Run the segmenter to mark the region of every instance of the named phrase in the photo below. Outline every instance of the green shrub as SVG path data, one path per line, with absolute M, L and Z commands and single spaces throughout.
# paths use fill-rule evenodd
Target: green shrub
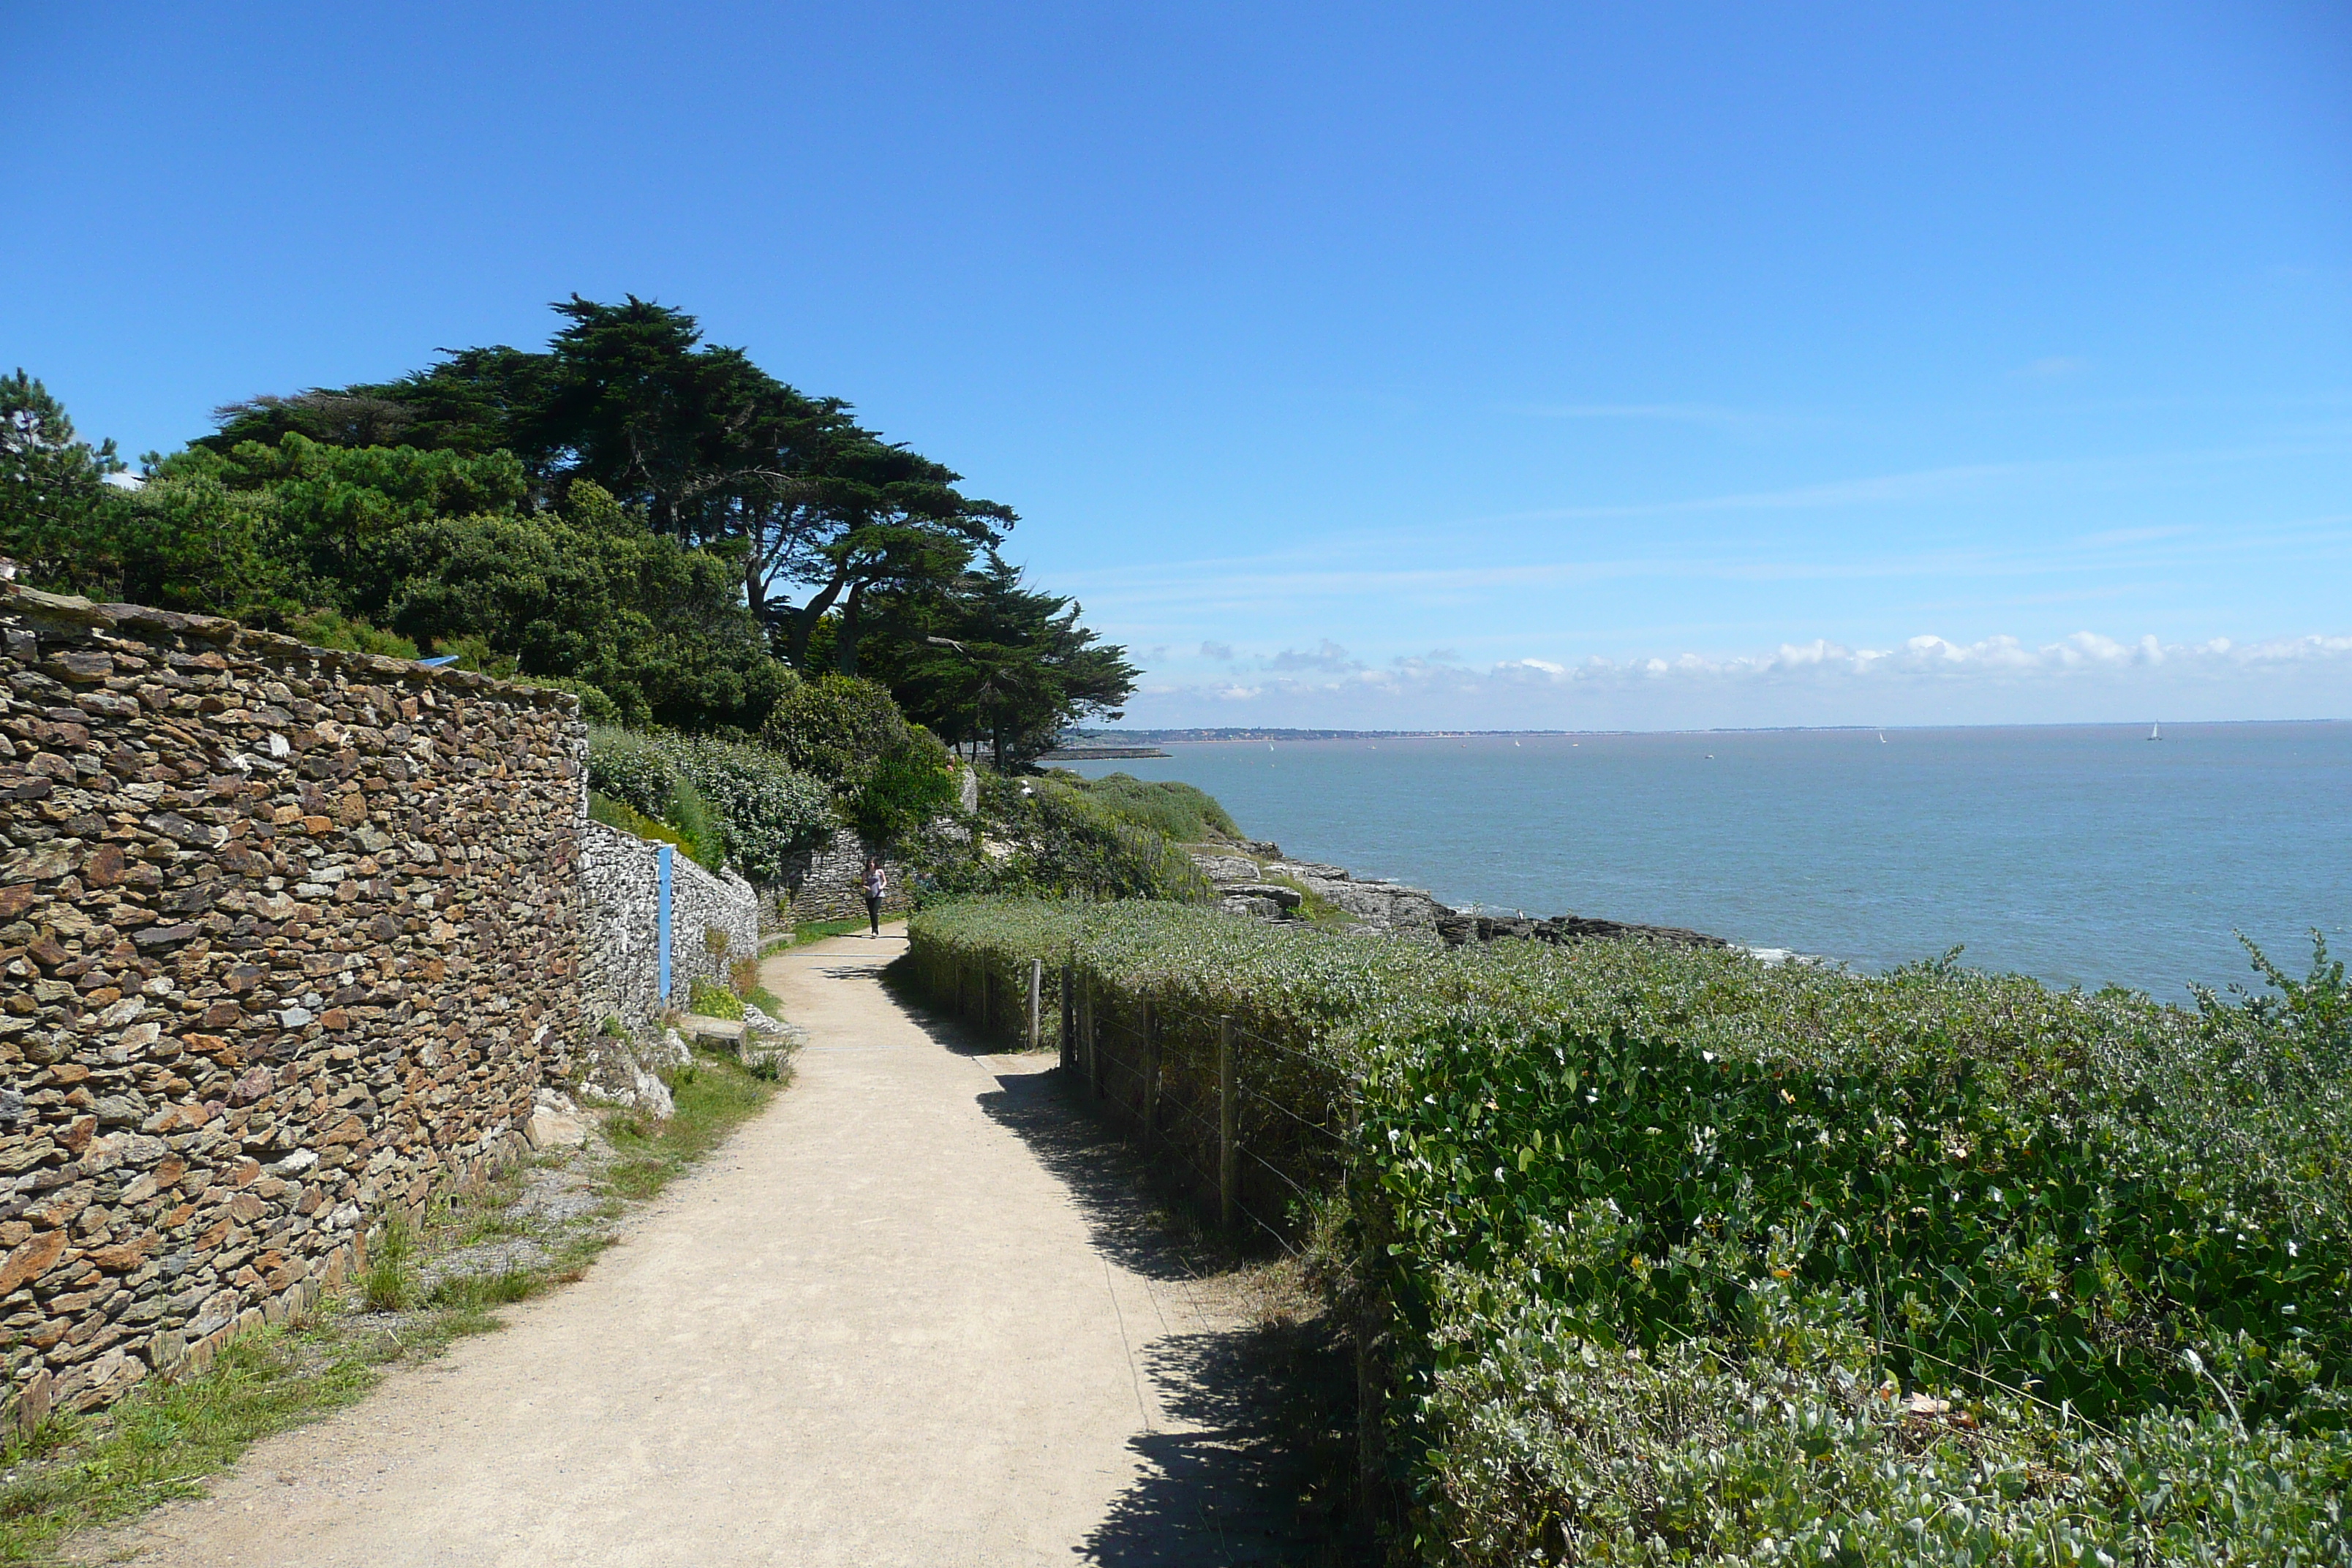
M 668 808 L 679 775 L 673 756 L 656 735 L 643 731 L 592 727 L 589 731 L 589 787 L 651 818 L 661 819 Z
M 981 784 L 982 832 L 1008 846 L 1011 853 L 999 858 L 983 854 L 945 857 L 921 868 L 936 889 L 952 895 L 1072 895 L 1098 900 L 1132 899 L 1204 902 L 1213 898 L 1213 889 L 1181 847 L 1157 828 L 1120 819 L 1078 788 L 1054 777 L 1021 779 L 984 773 Z
M 911 925 L 915 973 L 938 987 L 980 965 L 1013 983 L 1032 957 L 1071 965 L 1114 1024 L 1149 1001 L 1158 1027 L 1168 1140 L 1195 1167 L 1213 1168 L 1214 1019 L 1244 1028 L 1244 1145 L 1279 1175 L 1249 1201 L 1278 1221 L 1289 1189 L 1346 1201 L 1351 1229 L 1334 1251 L 1385 1316 L 1391 1393 L 1381 1422 L 1412 1497 L 1410 1532 L 1431 1562 L 2040 1561 L 2273 1560 L 2341 1563 L 2352 1453 L 2352 1115 L 2341 1037 L 2343 975 L 2320 950 L 2311 977 L 2276 997 L 2182 1012 L 2125 994 L 2053 994 L 2031 981 L 1927 963 L 1881 977 L 1629 942 L 1445 951 L 1286 931 L 1178 906 L 1003 901 L 926 908 Z
M 1119 820 L 1156 829 L 1181 844 L 1238 838 L 1241 833 L 1230 816 L 1213 796 L 1191 784 L 1174 781 L 1145 782 L 1118 772 L 1088 782 L 1065 770 L 1055 770 L 1053 776 L 1083 789 L 1092 801 Z
M 731 861 L 751 880 L 766 882 L 782 879 L 785 857 L 826 837 L 835 822 L 828 793 L 820 782 L 786 765 L 779 756 L 762 747 L 709 737 L 590 728 L 590 787 L 646 816 L 658 817 L 677 828 L 698 862 L 713 867 Z
M 319 609 L 288 620 L 288 633 L 313 646 L 413 660 L 419 657 L 419 651 L 413 640 L 374 627 L 363 619 L 345 616 L 331 609 Z
M 781 754 L 791 767 L 820 778 L 845 795 L 855 795 L 882 760 L 902 753 L 910 742 L 912 729 L 885 688 L 871 682 L 839 675 L 826 675 L 785 689 L 767 716 L 761 732 L 762 742 Z
M 877 760 L 845 809 L 851 823 L 869 844 L 892 847 L 904 841 L 929 823 L 953 814 L 960 805 L 957 779 L 945 747 L 926 731 L 915 730 L 899 751 Z
M 647 840 L 667 843 L 681 849 L 687 848 L 686 841 L 677 830 L 599 792 L 592 790 L 589 796 L 589 815 L 591 818 Z
M 779 754 L 761 746 L 706 737 L 677 736 L 667 741 L 677 769 L 705 797 L 724 825 L 730 859 L 751 881 L 767 883 L 782 879 L 786 858 L 822 840 L 832 832 L 835 821 L 830 794 L 821 780 L 791 768 Z
M 740 1021 L 744 1016 L 742 1001 L 729 988 L 698 977 L 691 981 L 689 989 L 690 1011 L 704 1016 Z

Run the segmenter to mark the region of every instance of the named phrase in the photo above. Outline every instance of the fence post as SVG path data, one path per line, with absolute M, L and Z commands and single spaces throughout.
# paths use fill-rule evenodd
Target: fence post
M 1087 1060 L 1090 1085 L 1096 1096 L 1100 1099 L 1104 1091 L 1104 1081 L 1098 1041 L 1097 996 L 1094 982 L 1090 978 L 1085 983 L 1082 996 Z
M 1042 959 L 1033 958 L 1030 963 L 1027 1006 L 1026 1047 L 1033 1052 L 1040 1047 L 1042 1034 Z
M 1159 1036 L 1152 1005 L 1147 999 L 1142 1005 L 1143 1066 L 1143 1125 L 1147 1136 L 1156 1135 L 1160 1086 L 1160 1054 Z
M 1060 1034 L 1059 1038 L 1060 1066 L 1065 1072 L 1074 1071 L 1076 1058 L 1076 1005 L 1073 980 L 1074 964 L 1066 960 L 1061 967 L 1060 986 Z
M 1221 1224 L 1228 1232 L 1236 1226 L 1238 1204 L 1238 1111 L 1234 1041 L 1234 1027 L 1230 1017 L 1220 1018 L 1217 1060 L 1219 1122 L 1219 1153 L 1218 1174 Z

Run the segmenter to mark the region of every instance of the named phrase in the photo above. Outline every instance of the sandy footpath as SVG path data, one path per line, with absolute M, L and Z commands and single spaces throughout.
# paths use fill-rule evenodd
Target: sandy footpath
M 933 1037 L 875 977 L 903 940 L 835 939 L 767 961 L 766 982 L 813 1035 L 793 1086 L 719 1152 L 640 1214 L 583 1281 L 509 1311 L 509 1330 L 463 1342 L 439 1362 L 398 1373 L 371 1398 L 319 1424 L 262 1443 L 204 1500 L 171 1505 L 100 1545 L 157 1565 L 652 1564 L 968 1564 L 1224 1562 L 1255 1557 L 1215 1525 L 1216 1500 L 1178 1493 L 1153 1502 L 1155 1459 L 1203 1441 L 1182 1416 L 1181 1348 L 1219 1342 L 1233 1326 L 1181 1272 L 1104 1239 L 1074 1191 L 1020 1128 L 1052 1109 L 1037 1078 L 1053 1058 L 961 1055 Z

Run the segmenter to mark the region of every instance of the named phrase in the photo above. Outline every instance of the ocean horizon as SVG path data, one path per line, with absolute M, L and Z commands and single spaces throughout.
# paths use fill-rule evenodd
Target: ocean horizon
M 1169 757 L 1078 763 L 1080 773 L 1184 780 L 1217 796 L 1249 837 L 1278 842 L 1287 854 L 1422 886 L 1454 906 L 1685 926 L 1756 948 L 1790 950 L 1874 972 L 1962 948 L 1962 963 L 2090 989 L 2114 984 L 2186 1002 L 2189 984 L 2259 984 L 2234 933 L 2242 931 L 2292 974 L 2307 968 L 2313 928 L 2336 940 L 2352 921 L 2352 722 L 2323 720 L 2167 723 L 2151 742 L 2151 724 L 1786 727 L 1642 731 L 1352 732 L 1347 739 L 1185 740 L 1127 731 L 1119 741 L 1163 745 Z

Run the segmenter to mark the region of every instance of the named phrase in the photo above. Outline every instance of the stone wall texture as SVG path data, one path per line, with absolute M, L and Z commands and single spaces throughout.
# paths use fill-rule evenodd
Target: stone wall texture
M 53 597 L 0 591 L 0 1342 L 13 1418 L 100 1404 L 152 1373 L 205 1364 L 230 1332 L 300 1310 L 362 1260 L 369 1225 L 512 1153 L 543 1076 L 561 1078 L 579 1010 L 582 741 L 572 698 L 390 659 L 326 652 L 225 622 Z
M 865 861 L 872 850 L 854 831 L 840 828 L 826 842 L 787 858 L 784 882 L 775 894 L 774 904 L 779 918 L 787 924 L 857 917 L 865 915 L 862 882 Z M 911 876 L 902 864 L 885 858 L 887 891 L 884 910 L 901 914 L 911 907 Z
M 583 1023 L 592 1028 L 605 1016 L 617 1016 L 633 1034 L 648 1030 L 666 1006 L 657 988 L 657 846 L 601 823 L 589 821 L 582 825 L 581 877 L 584 923 L 581 997 Z M 715 876 L 679 852 L 672 854 L 671 999 L 683 1007 L 696 977 L 724 985 L 730 963 L 759 954 L 763 900 L 752 886 L 732 871 Z M 715 953 L 708 934 L 715 931 L 725 938 L 725 950 Z

